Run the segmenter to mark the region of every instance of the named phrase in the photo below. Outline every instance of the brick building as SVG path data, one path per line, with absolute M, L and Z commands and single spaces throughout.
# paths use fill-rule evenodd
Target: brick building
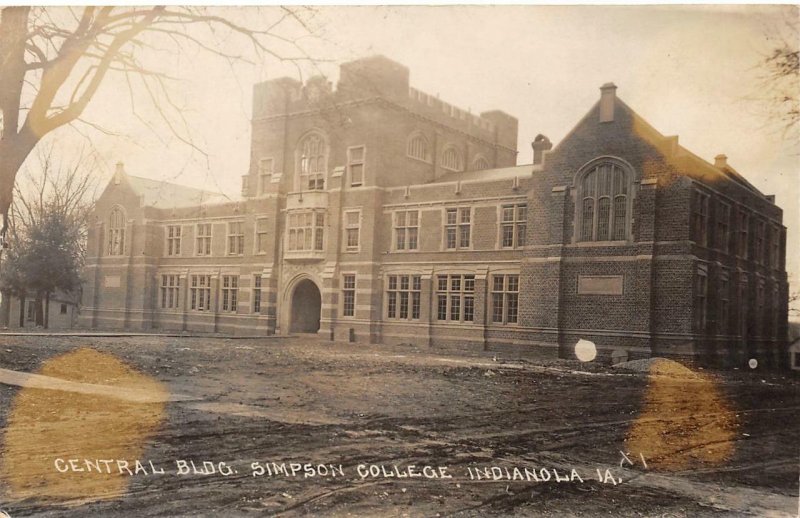
M 787 322 L 786 230 L 773 197 L 761 194 L 719 155 L 711 165 L 680 146 L 677 137 L 662 136 L 618 98 L 613 83 L 602 86 L 600 99 L 556 148 L 541 134 L 533 142 L 533 164 L 517 166 L 517 119 L 498 110 L 474 114 L 410 87 L 408 68 L 379 56 L 343 64 L 337 88 L 319 76 L 303 84 L 287 77 L 268 81 L 254 87 L 250 170 L 242 179 L 242 200 L 231 202 L 218 194 L 130 176 L 120 167 L 98 202 L 90 237 L 82 322 L 85 326 L 256 334 L 315 332 L 331 339 L 491 349 L 536 348 L 569 357 L 578 339 L 592 340 L 604 355 L 615 349 L 634 356 L 689 355 L 740 362 L 753 355 L 773 363 L 783 361 Z

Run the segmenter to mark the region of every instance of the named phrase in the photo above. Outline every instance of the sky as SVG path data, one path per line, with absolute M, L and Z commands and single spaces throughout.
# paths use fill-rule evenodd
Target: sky
M 599 87 L 610 80 L 618 86 L 617 95 L 664 135 L 679 135 L 681 144 L 708 161 L 723 152 L 731 165 L 765 194 L 775 194 L 789 231 L 788 268 L 796 280 L 800 275 L 800 142 L 775 123 L 765 98 L 763 59 L 782 38 L 798 42 L 787 21 L 799 19 L 797 6 L 573 6 L 319 7 L 299 12 L 305 28 L 290 20 L 278 28 L 282 37 L 304 35 L 298 44 L 317 60 L 313 66 L 254 56 L 248 45 L 224 32 L 198 35 L 209 45 L 253 62 L 245 63 L 223 59 L 196 47 L 168 45 L 139 55 L 141 60 L 175 77 L 168 87 L 177 110 L 167 117 L 181 135 L 191 137 L 192 147 L 174 136 L 142 91 L 134 85 L 132 96 L 121 76 L 112 77 L 104 85 L 83 117 L 112 136 L 83 123 L 50 136 L 62 150 L 87 149 L 98 157 L 102 176 L 110 177 L 116 162 L 122 161 L 130 174 L 219 190 L 235 198 L 249 165 L 251 97 L 253 83 L 286 75 L 303 79 L 320 72 L 336 82 L 340 62 L 380 53 L 409 67 L 412 86 L 474 113 L 498 108 L 519 118 L 519 164 L 531 163 L 530 141 L 541 132 L 557 144 L 599 98 Z M 279 8 L 225 8 L 215 9 L 218 13 L 251 26 L 270 22 L 282 14 Z M 294 51 L 276 39 L 275 47 L 285 54 Z

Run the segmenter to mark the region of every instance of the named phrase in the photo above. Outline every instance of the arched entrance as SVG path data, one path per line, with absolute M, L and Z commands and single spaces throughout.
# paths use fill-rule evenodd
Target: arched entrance
M 317 333 L 320 327 L 321 301 L 321 295 L 319 290 L 315 283 L 307 278 L 298 282 L 292 294 L 290 320 L 290 333 Z

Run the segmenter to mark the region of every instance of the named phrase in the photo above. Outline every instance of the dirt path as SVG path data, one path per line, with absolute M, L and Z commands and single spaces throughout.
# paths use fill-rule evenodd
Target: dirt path
M 170 395 L 163 421 L 147 442 L 142 457 L 165 472 L 131 475 L 125 490 L 114 498 L 96 502 L 17 500 L 6 492 L 2 507 L 14 516 L 105 516 L 244 515 L 263 513 L 279 515 L 458 516 L 508 515 L 575 516 L 691 516 L 733 514 L 793 516 L 797 513 L 798 467 L 795 431 L 800 430 L 800 386 L 797 379 L 772 374 L 735 372 L 715 377 L 715 385 L 736 415 L 731 457 L 717 464 L 700 459 L 688 469 L 666 471 L 643 466 L 635 452 L 629 454 L 636 464 L 619 467 L 631 424 L 641 421 L 649 381 L 647 375 L 564 361 L 525 363 L 492 358 L 435 355 L 426 350 L 288 340 L 241 341 L 209 338 L 147 337 L 0 337 L 0 384 L 1 421 L 4 426 L 19 385 L 35 381 L 40 389 L 88 391 L 95 395 L 136 394 L 63 379 L 52 381 L 30 376 L 44 361 L 83 346 L 111 355 L 165 385 Z M 702 416 L 664 413 L 648 418 L 659 426 L 698 434 L 723 411 Z M 253 473 L 271 465 L 340 467 L 344 476 Z M 452 478 L 386 477 L 394 469 L 407 471 L 409 466 L 444 468 Z M 215 474 L 181 473 L 176 461 L 213 462 Z M 692 383 L 672 398 L 693 401 Z M 514 468 L 524 475 L 535 470 L 540 481 L 515 479 Z M 583 482 L 554 480 L 570 477 L 573 468 Z M 368 473 L 371 465 L 385 470 L 375 478 Z M 237 471 L 221 475 L 220 463 Z

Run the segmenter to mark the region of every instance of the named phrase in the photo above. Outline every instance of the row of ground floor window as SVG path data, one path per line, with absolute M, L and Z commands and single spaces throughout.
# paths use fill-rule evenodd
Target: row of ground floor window
M 471 274 L 443 274 L 435 277 L 436 320 L 455 322 L 475 322 L 476 276 Z M 422 277 L 418 275 L 388 275 L 386 287 L 386 306 L 385 317 L 389 319 L 416 320 L 421 318 L 422 295 Z M 516 324 L 518 319 L 519 274 L 491 275 L 491 322 L 498 324 Z M 186 288 L 189 292 L 186 309 L 199 312 L 215 311 L 213 292 L 212 275 L 189 275 Z M 240 303 L 240 275 L 222 275 L 219 285 L 219 311 L 226 313 L 244 313 Z M 173 274 L 160 275 L 159 307 L 166 310 L 182 309 L 180 276 Z M 356 274 L 343 274 L 341 278 L 341 291 L 339 313 L 342 317 L 355 317 L 357 293 L 356 284 Z M 254 274 L 250 286 L 250 297 L 249 312 L 255 314 L 262 313 L 262 275 Z

